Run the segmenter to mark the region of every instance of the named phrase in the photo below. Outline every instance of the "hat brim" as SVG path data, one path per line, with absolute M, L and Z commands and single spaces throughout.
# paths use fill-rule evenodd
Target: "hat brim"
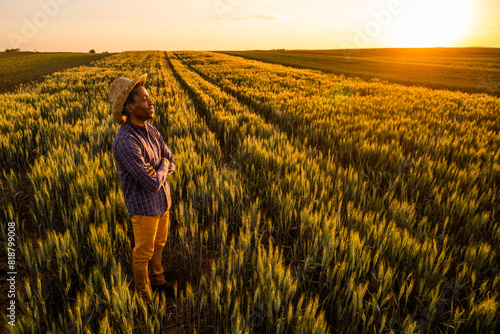
M 125 122 L 126 118 L 122 113 L 123 108 L 127 98 L 131 91 L 139 84 L 144 86 L 147 78 L 147 74 L 144 74 L 139 77 L 133 80 L 128 84 L 121 89 L 114 100 L 112 107 L 114 117 L 115 121 L 121 124 Z

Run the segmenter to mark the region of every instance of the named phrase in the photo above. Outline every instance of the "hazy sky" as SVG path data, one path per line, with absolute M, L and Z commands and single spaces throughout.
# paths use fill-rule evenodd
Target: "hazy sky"
M 22 50 L 55 51 L 87 51 L 92 48 L 97 51 L 152 50 L 227 50 L 283 48 L 292 49 L 323 49 L 346 48 L 431 46 L 487 46 L 500 47 L 500 0 L 494 0 L 261 0 L 33 0 L 0 0 L 0 50 L 18 47 Z

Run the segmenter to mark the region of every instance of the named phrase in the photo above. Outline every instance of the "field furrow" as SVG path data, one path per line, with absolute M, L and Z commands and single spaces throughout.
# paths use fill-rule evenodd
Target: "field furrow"
M 444 264 L 441 262 L 444 258 L 453 259 L 459 252 L 459 248 L 455 247 L 450 251 L 441 251 L 435 247 L 441 243 L 430 239 L 426 240 L 423 244 L 420 243 L 404 230 L 399 227 L 392 221 L 387 222 L 383 216 L 378 216 L 372 213 L 373 211 L 362 209 L 361 210 L 350 203 L 347 213 L 348 217 L 345 220 L 349 226 L 354 226 L 354 234 L 359 232 L 363 236 L 367 236 L 368 244 L 379 244 L 383 250 L 389 248 L 389 251 L 375 254 L 376 259 L 380 257 L 388 259 L 388 263 L 397 264 L 399 259 L 404 259 L 403 263 L 400 267 L 396 267 L 395 271 L 408 273 L 401 275 L 403 278 L 410 277 L 414 272 L 418 272 L 421 276 L 426 269 L 421 264 L 427 262 L 431 265 L 435 265 L 438 270 L 426 278 L 427 282 L 426 286 L 436 285 L 438 290 L 431 293 L 434 295 L 439 295 L 439 289 L 443 295 L 448 293 L 450 287 L 442 288 L 442 277 L 448 277 L 450 281 L 446 280 L 448 286 L 453 277 L 459 273 L 446 274 L 450 267 L 450 262 Z M 269 166 L 275 167 L 275 164 L 270 164 L 260 163 L 260 164 L 247 169 L 247 175 L 255 176 L 255 171 L 263 171 L 273 177 L 273 181 L 266 182 L 264 188 L 259 191 L 258 187 L 253 188 L 253 192 L 259 194 L 258 196 L 265 199 L 264 205 L 268 207 L 268 212 L 276 212 L 276 214 L 271 216 L 277 232 L 276 240 L 280 242 L 285 241 L 285 246 L 291 247 L 286 242 L 289 232 L 279 231 L 283 227 L 280 223 L 287 227 L 298 226 L 302 224 L 300 220 L 295 217 L 286 217 L 290 221 L 283 223 L 283 217 L 288 212 L 289 215 L 300 211 L 304 206 L 303 202 L 294 203 L 295 198 L 303 198 L 305 203 L 309 199 L 312 203 L 317 202 L 326 203 L 324 199 L 311 198 L 304 194 L 314 194 L 324 192 L 320 187 L 313 187 L 312 191 L 302 191 L 305 184 L 309 184 L 309 180 L 299 173 L 297 183 L 298 187 L 293 188 L 288 194 L 286 190 L 290 188 L 290 184 L 285 182 L 280 183 L 279 180 L 286 180 L 286 172 L 281 175 L 279 167 L 270 170 Z M 214 87 L 211 89 L 209 84 L 195 75 L 186 73 L 187 81 L 192 84 L 196 82 L 202 82 L 199 84 L 208 90 L 204 93 L 216 100 L 212 104 L 215 108 L 224 107 L 226 104 L 226 110 L 233 112 L 238 111 L 235 115 L 240 117 L 248 112 L 244 106 L 235 107 L 235 101 L 229 96 L 225 96 L 224 91 Z M 239 162 L 242 166 L 249 166 L 248 161 L 254 161 L 257 163 L 266 156 L 279 158 L 281 153 L 274 142 L 273 150 L 261 153 L 256 159 L 255 152 L 263 151 L 260 145 L 254 145 L 249 149 L 245 151 L 246 157 Z M 338 207 L 333 206 L 329 208 L 331 210 L 313 210 L 307 214 L 318 216 L 324 218 L 341 211 Z M 303 165 L 307 166 L 324 184 L 327 179 L 323 171 L 314 167 L 316 163 L 309 161 L 304 161 Z M 394 200 L 387 210 L 389 217 L 393 215 L 398 219 L 397 215 L 401 213 L 400 203 Z M 307 149 L 299 146 L 294 148 L 292 144 L 291 148 L 285 149 L 289 153 L 283 157 L 283 161 L 287 162 L 294 161 L 292 152 Z M 291 257 L 300 263 L 310 256 L 307 252 L 305 256 Z M 256 138 L 255 141 L 265 147 L 267 138 Z M 396 289 L 401 292 L 405 288 L 405 283 L 398 282 Z M 288 210 L 277 199 L 286 197 Z M 327 190 L 339 190 L 343 188 L 337 184 L 331 188 L 325 187 Z M 261 122 L 260 129 L 267 129 L 270 125 Z M 359 265 L 354 264 L 354 267 L 367 268 L 366 262 Z M 244 144 L 253 140 L 250 136 L 246 136 Z M 461 262 L 466 252 L 461 252 L 458 262 Z M 283 167 L 289 174 L 294 169 L 289 167 Z M 458 286 L 452 288 L 455 290 L 464 291 L 463 287 Z M 329 262 L 322 262 L 320 256 L 314 260 L 323 264 Z M 384 233 L 387 233 L 388 230 L 392 232 L 389 237 L 385 238 Z M 374 228 L 367 228 L 367 226 L 374 226 L 374 222 L 380 229 Z M 323 299 L 327 305 L 334 300 Z M 318 254 L 318 247 L 310 253 Z M 404 245 L 399 242 L 393 243 L 397 240 L 404 240 Z M 367 202 L 366 198 L 361 198 L 359 202 Z M 260 179 L 266 179 L 266 175 L 261 174 Z M 370 254 L 364 254 L 363 258 L 369 258 Z M 333 287 L 325 289 L 330 293 L 333 289 Z M 443 248 L 447 248 L 449 243 L 445 242 Z M 349 198 L 349 194 L 343 193 L 344 197 Z M 351 234 L 347 233 L 346 238 L 349 239 Z M 400 252 L 402 247 L 408 251 Z M 223 127 L 220 132 L 228 130 Z M 243 134 L 245 133 L 244 127 L 241 127 Z M 438 260 L 437 264 L 433 264 L 434 260 Z M 298 196 L 293 196 L 297 193 L 301 194 Z M 299 161 L 296 165 L 302 165 Z M 292 249 L 298 249 L 297 245 Z M 414 250 L 420 250 L 416 254 Z M 423 260 L 428 257 L 431 260 Z M 339 313 L 345 312 L 345 308 Z M 345 235 L 341 231 L 340 235 Z M 403 215 L 400 220 L 405 218 Z M 360 241 L 364 243 L 365 239 Z M 383 269 L 384 263 L 381 264 Z M 361 280 L 357 276 L 357 280 Z M 436 281 L 438 277 L 441 279 Z M 378 205 L 383 204 L 379 202 Z
M 323 93 L 333 90 L 350 92 L 353 96 L 351 83 L 335 87 L 322 76 L 308 73 L 303 80 L 309 84 L 299 89 L 285 88 L 296 75 L 281 67 L 278 75 L 268 73 L 268 66 L 255 63 L 254 71 L 242 71 L 241 61 L 215 54 L 198 54 L 197 58 L 189 55 L 183 60 L 195 71 L 233 96 L 270 122 L 285 130 L 290 138 L 299 138 L 325 154 L 336 156 L 335 162 L 356 168 L 359 174 L 365 175 L 381 194 L 387 193 L 393 188 L 399 201 L 409 203 L 415 210 L 417 222 L 427 217 L 426 225 L 442 229 L 442 223 L 450 214 L 450 207 L 470 205 L 471 209 L 464 208 L 462 215 L 453 217 L 454 226 L 447 226 L 455 230 L 453 242 L 468 244 L 470 240 L 484 237 L 491 229 L 496 230 L 498 225 L 475 223 L 483 226 L 476 231 L 466 231 L 464 222 L 482 220 L 486 200 L 490 203 L 499 190 L 495 182 L 498 170 L 499 144 L 495 135 L 499 130 L 494 115 L 499 106 L 494 103 L 495 99 L 488 98 L 484 101 L 472 101 L 468 95 L 457 95 L 451 105 L 442 103 L 436 107 L 439 100 L 421 96 L 403 87 L 392 87 L 408 100 L 407 104 L 401 102 L 389 112 L 380 108 L 387 105 L 388 94 L 380 92 L 381 97 L 373 92 L 367 98 L 369 103 L 361 101 L 358 94 L 353 97 L 345 96 L 337 103 Z M 349 100 L 367 104 L 362 114 L 350 108 Z M 452 119 L 462 118 L 463 133 L 455 128 L 449 129 Z M 469 196 L 472 189 L 476 191 L 473 202 L 468 205 L 464 203 L 464 198 Z M 425 97 L 427 113 L 416 113 Z M 378 90 L 380 85 L 368 84 L 361 92 L 368 90 Z M 494 208 L 490 221 L 498 221 L 498 206 Z M 454 198 L 452 203 L 440 204 L 441 198 Z M 296 99 L 309 102 L 297 107 Z M 467 151 L 463 149 L 464 142 L 473 149 Z M 328 136 L 332 133 L 339 133 L 334 140 Z M 336 128 L 342 123 L 346 124 L 340 130 Z M 441 93 L 444 102 L 449 98 Z M 478 194 L 491 194 L 485 197 Z M 208 60 L 201 63 L 200 58 Z M 290 91 L 296 95 L 291 98 Z M 448 154 L 457 151 L 461 153 Z
M 500 273 L 498 265 L 500 248 L 499 181 L 500 173 L 499 98 L 349 79 L 252 61 L 217 53 L 144 51 L 120 53 L 83 67 L 57 73 L 32 86 L 0 95 L 0 150 L 3 198 L 0 203 L 5 221 L 18 223 L 18 262 L 23 262 L 17 294 L 17 327 L 9 327 L 11 332 L 164 332 L 175 331 L 216 333 L 335 333 L 383 332 L 424 333 L 493 333 L 498 330 Z M 155 310 L 149 310 L 133 289 L 131 258 L 134 239 L 111 150 L 118 126 L 113 122 L 108 99 L 109 84 L 119 76 L 133 78 L 148 73 L 147 88 L 155 104 L 156 115 L 150 122 L 157 127 L 174 155 L 178 167 L 168 181 L 172 191 L 171 227 L 163 259 L 168 279 L 177 285 L 177 298 L 155 297 Z M 0 238 L 6 240 L 5 228 Z

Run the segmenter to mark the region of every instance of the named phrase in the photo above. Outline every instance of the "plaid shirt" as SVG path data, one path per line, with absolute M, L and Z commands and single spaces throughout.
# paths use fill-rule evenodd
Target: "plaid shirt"
M 173 173 L 175 169 L 175 162 L 172 154 L 166 145 L 160 133 L 154 126 L 147 123 L 142 127 L 127 120 L 118 131 L 113 142 L 113 155 L 115 159 L 119 176 L 122 186 L 125 204 L 130 216 L 136 215 L 153 216 L 159 216 L 166 212 L 171 206 L 170 189 L 167 182 L 167 176 Z M 145 163 L 150 163 L 156 171 L 157 175 L 153 177 L 147 174 L 145 167 Z M 170 166 L 161 163 L 163 156 L 170 162 Z

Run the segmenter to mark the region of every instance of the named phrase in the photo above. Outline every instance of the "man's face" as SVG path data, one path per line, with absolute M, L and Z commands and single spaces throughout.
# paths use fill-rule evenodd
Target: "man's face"
M 149 97 L 149 95 L 146 89 L 142 86 L 138 86 L 134 89 L 136 93 L 133 99 L 133 103 L 128 105 L 129 115 L 133 120 L 134 118 L 141 122 L 151 119 L 154 115 L 155 110 L 154 109 L 154 105 L 153 101 Z

